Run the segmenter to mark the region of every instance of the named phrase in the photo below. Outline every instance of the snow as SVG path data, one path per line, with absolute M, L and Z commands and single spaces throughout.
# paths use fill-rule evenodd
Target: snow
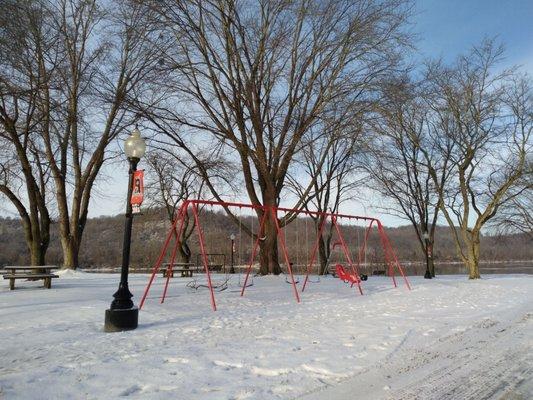
M 139 317 L 139 327 L 132 332 L 103 333 L 104 314 L 118 285 L 119 274 L 94 274 L 68 271 L 53 281 L 51 290 L 41 288 L 42 282 L 17 282 L 15 291 L 10 291 L 6 280 L 0 287 L 0 399 L 112 399 L 126 397 L 145 399 L 419 399 L 533 398 L 533 275 L 494 275 L 472 282 L 462 276 L 442 276 L 430 281 L 412 276 L 412 292 L 400 284 L 396 289 L 386 277 L 371 277 L 364 284 L 364 297 L 335 278 L 324 278 L 306 288 L 300 304 L 296 303 L 291 288 L 282 277 L 256 277 L 243 298 L 239 296 L 238 276 L 232 276 L 228 290 L 216 294 L 218 311 L 212 312 L 206 289 L 193 290 L 185 287 L 190 278 L 172 278 L 165 304 L 159 303 L 163 280 L 159 276 Z M 137 305 L 149 276 L 130 274 L 130 287 Z

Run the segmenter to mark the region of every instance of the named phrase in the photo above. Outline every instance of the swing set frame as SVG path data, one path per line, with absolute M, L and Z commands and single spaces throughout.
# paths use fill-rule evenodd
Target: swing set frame
M 320 239 L 327 221 L 329 220 L 335 229 L 339 240 L 333 246 L 340 245 L 347 264 L 352 274 L 357 277 L 356 281 L 357 289 L 362 296 L 363 294 L 359 270 L 362 258 L 366 251 L 367 242 L 373 225 L 377 227 L 384 253 L 385 261 L 388 266 L 388 275 L 392 278 L 393 286 L 398 287 L 394 272 L 396 268 L 404 280 L 407 289 L 411 289 L 409 282 L 379 219 L 371 217 L 276 207 L 233 202 L 227 202 L 195 199 L 197 200 L 185 200 L 181 205 L 168 233 L 160 254 L 154 266 L 141 300 L 139 308 L 142 309 L 155 277 L 162 266 L 164 258 L 174 237 L 174 243 L 168 268 L 170 272 L 167 275 L 160 303 L 164 302 L 167 292 L 170 278 L 175 262 L 177 250 L 181 244 L 181 239 L 187 214 L 191 210 L 194 220 L 199 243 L 202 263 L 206 274 L 211 304 L 213 311 L 217 309 L 206 248 L 205 239 L 199 216 L 199 206 L 219 206 L 227 210 L 231 207 L 240 209 L 263 210 L 246 273 L 240 296 L 244 296 L 245 289 L 262 239 L 266 218 L 272 218 L 275 226 L 284 262 L 287 268 L 296 301 L 301 301 L 289 258 L 284 230 L 279 225 L 278 212 L 302 214 L 308 216 L 320 217 L 321 221 L 306 270 L 306 274 L 301 291 L 303 293 L 309 281 L 309 276 L 316 257 Z M 340 219 L 364 221 L 369 223 L 365 233 L 363 245 L 359 250 L 356 262 L 352 260 L 348 247 L 338 223 Z

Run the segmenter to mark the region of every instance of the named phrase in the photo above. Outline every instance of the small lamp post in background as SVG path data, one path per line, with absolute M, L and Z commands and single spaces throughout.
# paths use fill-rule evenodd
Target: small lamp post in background
M 425 246 L 426 266 L 426 271 L 424 277 L 426 279 L 432 279 L 432 275 L 429 266 L 430 255 L 429 252 L 430 252 L 429 245 L 429 233 L 426 231 L 424 231 L 423 235 Z
M 141 137 L 140 132 L 136 126 L 130 136 L 125 140 L 124 149 L 126 155 L 129 162 L 129 182 L 128 184 L 125 226 L 123 244 L 121 275 L 118 291 L 113 294 L 114 299 L 105 314 L 105 323 L 104 330 L 107 332 L 115 332 L 135 329 L 138 324 L 138 310 L 131 299 L 133 296 L 129 290 L 128 281 L 131 237 L 133 217 L 131 200 L 133 187 L 133 179 L 134 173 L 137 169 L 137 165 L 144 154 L 146 149 L 145 140 Z
M 230 273 L 233 274 L 235 273 L 234 262 L 234 246 L 235 236 L 233 233 L 230 235 L 231 245 L 231 262 Z

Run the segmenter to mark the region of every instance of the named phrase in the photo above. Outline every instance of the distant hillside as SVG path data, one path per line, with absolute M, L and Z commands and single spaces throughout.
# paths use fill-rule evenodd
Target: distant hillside
M 119 216 L 93 218 L 88 221 L 80 255 L 80 260 L 83 267 L 115 267 L 120 265 L 124 224 L 124 216 Z M 168 229 L 170 225 L 162 211 L 152 210 L 135 218 L 132 243 L 131 265 L 135 267 L 150 267 L 156 260 Z M 524 235 L 507 235 L 505 236 L 486 236 L 482 238 L 482 261 L 533 260 L 533 247 L 531 241 Z M 17 264 L 24 264 L 28 262 L 28 255 L 20 223 L 17 219 L 7 218 L 0 218 L 0 265 Z M 238 235 L 238 228 L 222 213 L 205 212 L 202 218 L 202 222 L 209 253 L 224 253 L 229 257 L 230 249 L 229 234 L 232 232 Z M 288 247 L 294 262 L 304 263 L 313 240 L 312 223 L 302 219 L 286 228 Z M 401 261 L 423 261 L 424 257 L 417 242 L 413 229 L 409 225 L 386 229 Z M 439 226 L 434 253 L 437 262 L 458 261 L 449 228 Z M 47 256 L 47 263 L 61 264 L 61 254 L 56 225 L 54 223 L 51 244 Z M 239 264 L 239 258 L 246 261 L 251 249 L 250 239 L 243 234 L 243 241 L 240 245 L 238 236 L 236 242 L 237 252 L 235 261 Z M 378 238 L 374 234 L 368 244 L 367 261 L 380 260 L 381 256 Z M 346 228 L 346 240 L 352 249 L 357 248 L 363 236 L 362 230 L 355 231 L 354 228 Z M 195 233 L 191 239 L 191 247 L 194 255 L 198 252 L 197 237 Z M 250 217 L 242 223 L 251 223 Z M 307 236 L 308 246 L 304 244 Z M 296 251 L 299 244 L 300 252 Z

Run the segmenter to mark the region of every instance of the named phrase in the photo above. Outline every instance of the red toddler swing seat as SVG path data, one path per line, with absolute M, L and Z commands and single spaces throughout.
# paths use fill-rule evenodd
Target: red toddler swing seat
M 361 282 L 361 280 L 357 274 L 349 273 L 347 273 L 343 266 L 340 264 L 336 264 L 335 269 L 337 275 L 342 281 L 351 283 L 351 288 L 355 284 Z

